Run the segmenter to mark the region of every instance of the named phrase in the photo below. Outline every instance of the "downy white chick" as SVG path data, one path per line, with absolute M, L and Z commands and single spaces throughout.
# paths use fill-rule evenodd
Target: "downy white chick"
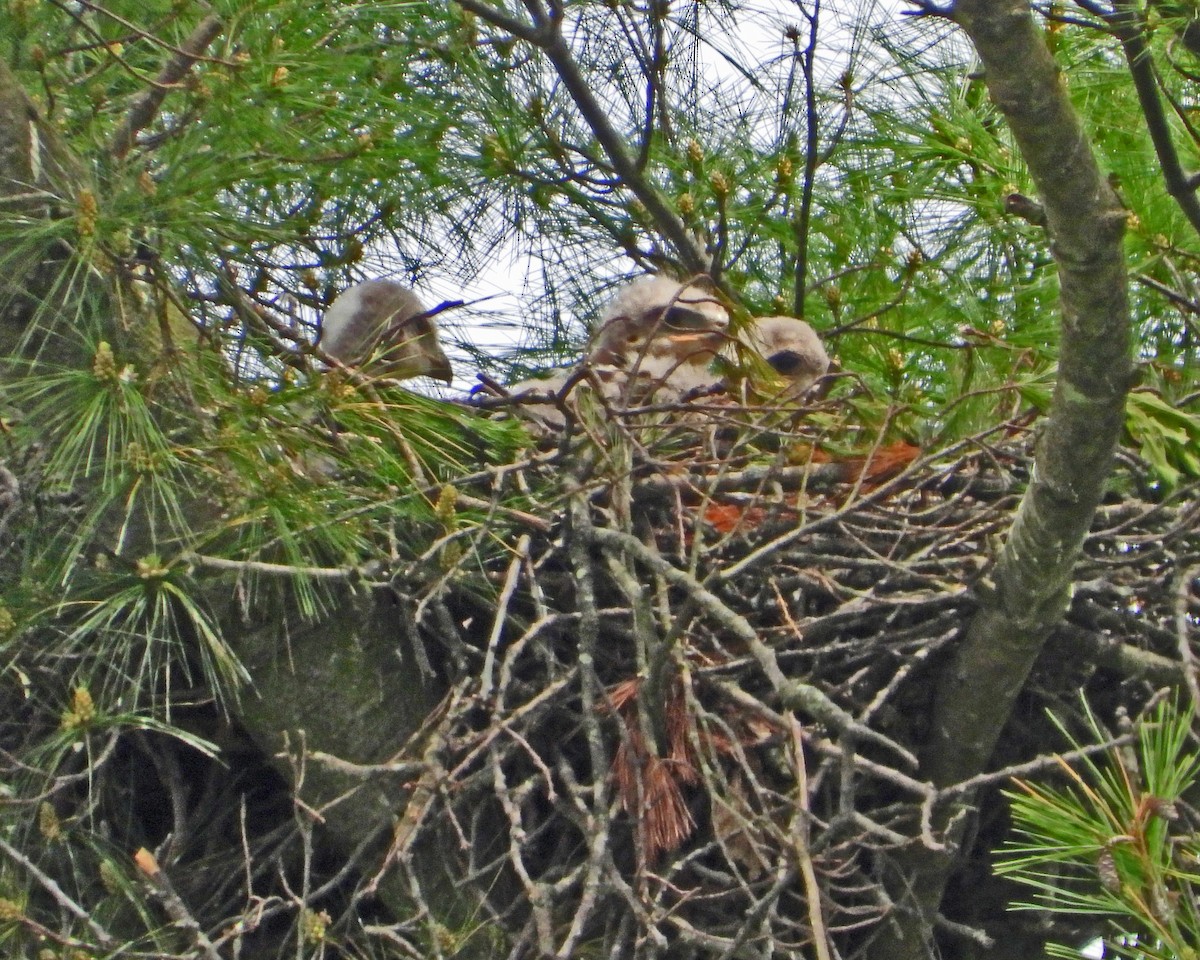
M 451 365 L 440 344 L 436 325 L 421 302 L 409 288 L 395 281 L 376 279 L 356 284 L 339 295 L 323 315 L 319 345 L 330 357 L 375 376 L 402 379 L 420 376 L 429 376 L 449 383 L 452 379 Z
M 716 296 L 696 284 L 686 285 L 664 277 L 646 277 L 624 286 L 602 312 L 600 326 L 584 358 L 591 377 L 576 377 L 579 367 L 555 369 L 546 377 L 521 381 L 506 388 L 513 397 L 524 393 L 557 394 L 573 380 L 599 382 L 601 394 L 608 402 L 621 405 L 677 401 L 686 393 L 714 379 L 708 368 L 727 340 L 728 314 Z M 561 410 L 547 403 L 519 406 L 521 412 L 552 429 L 561 428 L 565 421 Z

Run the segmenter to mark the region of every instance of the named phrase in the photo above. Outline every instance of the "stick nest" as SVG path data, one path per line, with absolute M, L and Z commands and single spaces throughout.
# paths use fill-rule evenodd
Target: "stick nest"
M 1157 495 L 1142 464 L 1126 454 L 1087 542 L 1067 618 L 1051 637 L 1003 736 L 990 775 L 940 793 L 922 781 L 917 762 L 928 736 L 935 679 L 988 587 L 988 568 L 1032 468 L 1030 437 L 1015 423 L 926 456 L 905 443 L 866 442 L 853 454 L 830 455 L 809 421 L 725 402 L 703 416 L 658 408 L 601 417 L 578 411 L 576 434 L 496 482 L 496 502 L 520 490 L 523 511 L 541 518 L 486 564 L 491 593 L 483 596 L 476 578 L 446 573 L 414 597 L 421 657 L 456 664 L 439 724 L 422 744 L 426 763 L 387 861 L 435 914 L 432 889 L 462 899 L 469 931 L 505 928 L 510 956 L 571 955 L 587 947 L 609 956 L 793 956 L 813 950 L 814 938 L 851 957 L 894 911 L 883 883 L 895 852 L 920 845 L 939 852 L 961 843 L 963 884 L 976 884 L 987 855 L 1006 835 L 998 789 L 1012 773 L 1050 773 L 1049 755 L 1068 749 L 1046 711 L 1073 725 L 1081 716 L 1080 691 L 1102 718 L 1137 709 L 1161 686 L 1181 678 L 1179 609 L 1200 550 L 1194 489 Z M 964 839 L 937 834 L 930 826 L 937 805 L 967 802 L 980 811 L 978 832 Z M 987 940 L 988 891 L 971 886 L 962 934 Z M 460 573 L 470 564 L 459 550 L 450 558 Z

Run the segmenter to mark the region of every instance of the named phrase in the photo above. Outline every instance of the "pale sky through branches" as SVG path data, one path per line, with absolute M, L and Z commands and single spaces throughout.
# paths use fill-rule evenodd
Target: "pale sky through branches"
M 699 110 L 720 118 L 723 111 L 763 116 L 763 142 L 777 142 L 781 100 L 796 47 L 788 32 L 798 30 L 801 47 L 807 42 L 812 2 L 799 3 L 776 2 L 741 4 L 728 9 L 679 5 L 680 16 L 691 17 L 691 50 L 677 44 L 674 60 L 693 63 L 691 73 L 700 79 L 710 101 L 700 103 Z M 466 285 L 460 278 L 439 274 L 418 285 L 418 292 L 431 305 L 447 300 L 466 300 L 469 306 L 447 315 L 442 321 L 450 336 L 497 355 L 514 353 L 530 342 L 529 327 L 537 323 L 546 287 L 544 269 L 526 240 L 513 233 L 511 240 L 497 245 Z M 882 30 L 893 36 L 912 29 L 913 20 L 901 16 L 902 0 L 826 0 L 819 7 L 816 78 L 818 90 L 833 91 L 847 69 L 853 73 L 856 88 L 866 89 L 889 84 L 888 64 L 873 38 Z M 634 264 L 614 250 L 604 251 L 612 260 L 592 267 L 597 276 L 615 279 L 638 271 Z M 462 350 L 454 350 L 456 376 L 453 390 L 469 389 L 475 382 L 476 365 Z M 572 316 L 569 303 L 563 305 L 565 315 L 580 338 L 589 316 Z M 389 256 L 377 257 L 381 274 L 389 272 Z

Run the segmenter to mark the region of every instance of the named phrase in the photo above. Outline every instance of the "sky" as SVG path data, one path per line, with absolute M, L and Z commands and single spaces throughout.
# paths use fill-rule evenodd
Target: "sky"
M 498 245 L 482 268 L 466 285 L 458 278 L 434 274 L 416 290 L 429 306 L 448 300 L 465 300 L 469 306 L 446 316 L 447 340 L 465 339 L 493 354 L 512 353 L 527 341 L 522 318 L 533 315 L 544 288 L 539 263 L 512 243 Z M 760 70 L 778 70 L 790 53 L 793 45 L 785 36 L 785 29 L 793 25 L 808 29 L 798 4 L 781 0 L 761 0 L 735 6 L 736 15 L 725 15 L 712 24 L 705 24 L 695 51 L 698 67 L 706 78 L 716 78 L 732 89 L 745 84 L 729 63 L 758 64 Z M 863 44 L 870 30 L 885 30 L 891 34 L 912 28 L 913 20 L 900 14 L 907 5 L 901 0 L 823 0 L 820 11 L 819 49 L 825 53 L 818 65 L 818 82 L 833 83 L 853 58 L 862 67 Z M 466 353 L 451 346 L 450 354 L 455 365 L 455 380 L 448 393 L 457 394 L 468 390 L 476 383 L 476 366 Z M 614 252 L 611 267 L 612 278 L 638 273 L 634 264 Z M 861 83 L 888 83 L 888 77 L 865 74 Z M 589 317 L 579 317 L 580 332 Z M 810 1 L 803 8 L 811 12 Z

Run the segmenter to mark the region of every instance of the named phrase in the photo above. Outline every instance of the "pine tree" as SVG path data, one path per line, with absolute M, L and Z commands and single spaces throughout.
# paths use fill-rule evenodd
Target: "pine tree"
M 1182 168 L 1191 128 L 1193 4 L 1031 5 L 1017 0 L 913 2 L 910 17 L 871 4 L 383 3 L 298 2 L 43 4 L 12 0 L 0 14 L 0 252 L 0 783 L 0 933 L 14 954 L 100 955 L 122 946 L 159 956 L 879 956 L 1031 956 L 1048 938 L 1080 945 L 1100 929 L 1086 912 L 1006 913 L 1013 884 L 990 876 L 991 851 L 1004 839 L 1008 777 L 1052 777 L 1062 726 L 1087 739 L 1189 677 L 1200 421 L 1196 414 L 1195 184 Z M 615 287 L 645 271 L 709 279 L 736 332 L 762 315 L 802 316 L 822 335 L 839 368 L 801 407 L 771 403 L 772 371 L 745 346 L 725 351 L 724 396 L 619 410 L 594 382 L 580 385 L 561 436 L 541 436 L 511 397 L 474 402 L 337 363 L 321 349 L 320 316 L 341 289 L 380 276 L 413 285 L 452 338 L 456 366 L 502 384 L 578 357 Z M 511 256 L 531 265 L 514 314 L 465 295 Z M 511 350 L 483 347 L 500 328 L 517 334 Z

